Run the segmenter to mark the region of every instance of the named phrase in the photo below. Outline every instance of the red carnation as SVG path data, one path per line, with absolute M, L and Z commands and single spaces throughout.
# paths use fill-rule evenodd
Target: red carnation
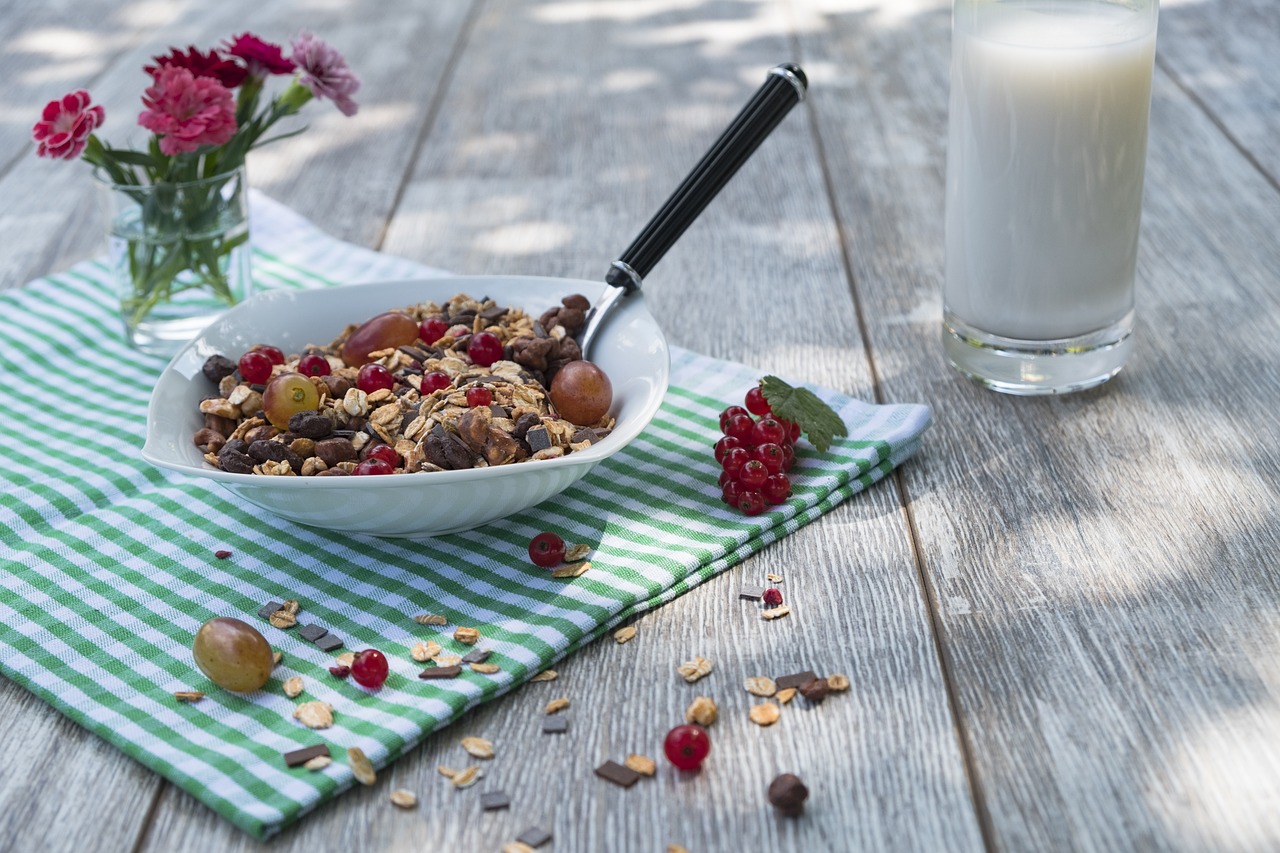
M 59 99 L 48 103 L 43 110 L 42 117 L 33 128 L 33 139 L 37 144 L 37 156 L 69 160 L 78 158 L 86 146 L 90 134 L 105 120 L 102 106 L 90 106 L 90 96 L 85 90 L 77 90 Z
M 196 77 L 206 77 L 214 79 L 229 89 L 239 86 L 248 75 L 248 70 L 238 63 L 223 57 L 215 50 L 203 53 L 191 44 L 186 52 L 173 47 L 168 55 L 153 57 L 154 66 L 144 66 L 144 71 L 154 77 L 165 67 L 183 68 L 189 71 Z
M 263 76 L 267 74 L 288 74 L 295 70 L 296 66 L 294 62 L 283 55 L 281 46 L 264 41 L 252 33 L 244 33 L 234 38 L 226 47 L 227 53 L 244 61 L 248 67 L 248 74 L 255 76 Z

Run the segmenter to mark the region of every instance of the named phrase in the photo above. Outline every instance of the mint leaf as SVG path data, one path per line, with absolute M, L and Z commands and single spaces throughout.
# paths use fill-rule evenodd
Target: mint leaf
M 830 446 L 834 436 L 847 436 L 847 427 L 834 410 L 809 390 L 803 387 L 797 388 L 770 374 L 760 381 L 761 388 L 775 416 L 798 424 L 805 435 L 819 452 L 825 452 Z

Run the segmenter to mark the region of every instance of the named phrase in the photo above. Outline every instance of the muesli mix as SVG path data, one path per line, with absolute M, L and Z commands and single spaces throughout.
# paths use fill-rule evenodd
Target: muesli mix
M 210 465 L 234 473 L 315 476 L 425 472 L 475 468 L 553 458 L 585 449 L 608 435 L 614 424 L 605 405 L 583 406 L 552 403 L 551 384 L 565 365 L 582 360 L 574 335 L 582 329 L 589 301 L 575 294 L 535 319 L 519 308 L 499 306 L 492 300 L 458 295 L 441 304 L 427 301 L 350 325 L 329 346 L 313 345 L 287 356 L 272 345 L 257 345 L 234 362 L 222 353 L 208 358 L 202 372 L 217 389 L 198 404 L 204 425 L 192 438 Z

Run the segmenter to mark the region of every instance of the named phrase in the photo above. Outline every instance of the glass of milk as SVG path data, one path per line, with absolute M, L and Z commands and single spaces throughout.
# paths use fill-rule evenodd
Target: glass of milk
M 951 363 L 963 373 L 994 390 L 1021 395 L 1065 393 L 1103 384 L 1121 369 L 1132 347 L 1135 272 L 1158 11 L 1158 0 L 954 0 L 947 178 L 944 348 Z

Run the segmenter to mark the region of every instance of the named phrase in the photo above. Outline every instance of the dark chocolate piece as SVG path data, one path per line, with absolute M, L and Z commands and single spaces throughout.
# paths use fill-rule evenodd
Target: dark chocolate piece
M 308 641 L 315 642 L 328 633 L 328 630 L 318 625 L 311 624 L 300 627 L 299 636 Z
M 322 636 L 313 642 L 319 648 L 324 651 L 332 651 L 343 646 L 343 640 L 331 633 L 327 633 Z
M 484 663 L 490 656 L 493 650 L 485 649 L 474 649 L 463 656 L 461 660 L 466 663 Z
M 564 716 L 555 715 L 545 717 L 542 723 L 542 729 L 543 733 L 555 733 L 557 734 L 566 732 L 568 727 L 568 718 Z
M 540 847 L 550 841 L 553 837 L 551 831 L 536 827 L 531 827 L 516 837 L 516 841 L 527 845 L 534 848 Z
M 458 676 L 461 672 L 463 668 L 459 665 L 452 665 L 450 666 L 438 666 L 425 668 L 418 676 L 421 679 L 435 679 L 452 678 Z
M 300 766 L 316 756 L 331 756 L 330 750 L 327 744 L 319 744 L 283 753 L 283 757 L 285 762 L 288 767 L 295 767 Z
M 270 601 L 257 610 L 257 615 L 264 620 L 268 620 L 272 615 L 283 607 L 283 603 L 274 601 Z
M 641 777 L 638 772 L 622 764 L 610 760 L 595 769 L 595 774 L 608 781 L 625 788 L 631 787 Z
M 502 790 L 486 792 L 481 795 L 481 805 L 483 810 L 488 811 L 510 808 L 510 799 Z
M 778 689 L 799 688 L 816 679 L 817 675 L 812 671 L 804 671 L 776 678 L 775 683 Z
M 760 600 L 763 596 L 765 590 L 764 587 L 756 587 L 743 587 L 739 594 L 740 599 L 755 600 Z
M 545 426 L 541 425 L 528 429 L 524 437 L 527 442 L 534 453 L 551 447 L 552 443 L 547 430 Z

